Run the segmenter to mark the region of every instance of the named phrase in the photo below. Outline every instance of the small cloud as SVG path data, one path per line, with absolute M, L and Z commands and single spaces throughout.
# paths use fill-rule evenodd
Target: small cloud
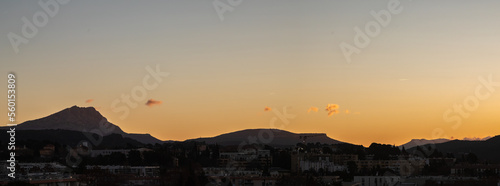
M 350 114 L 350 112 L 347 108 L 345 111 L 345 114 Z
M 146 105 L 150 107 L 152 107 L 154 105 L 158 105 L 162 104 L 162 101 L 154 100 L 155 99 L 150 99 L 146 102 L 145 106 Z
M 337 110 L 333 110 L 328 112 L 328 116 L 331 116 L 335 114 L 338 114 L 340 112 Z
M 89 99 L 84 102 L 86 103 L 90 103 L 94 101 L 93 99 Z
M 337 110 L 339 107 L 339 105 L 335 104 L 329 104 L 327 105 L 325 110 L 328 111 L 328 116 L 331 116 L 335 114 L 337 114 L 340 112 Z
M 325 110 L 327 111 L 331 111 L 339 108 L 339 105 L 335 104 L 329 104 L 327 105 Z
M 307 112 L 308 112 L 308 113 L 312 111 L 317 112 L 318 112 L 318 108 L 316 107 L 310 107 Z
M 271 108 L 266 106 L 264 109 L 264 111 L 271 111 L 273 109 Z

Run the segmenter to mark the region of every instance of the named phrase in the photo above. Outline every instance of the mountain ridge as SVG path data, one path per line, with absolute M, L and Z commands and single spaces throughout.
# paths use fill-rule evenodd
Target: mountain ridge
M 84 132 L 91 133 L 97 133 L 99 135 L 119 134 L 124 137 L 132 139 L 145 144 L 149 144 L 175 142 L 170 140 L 166 141 L 160 140 L 149 134 L 126 133 L 118 126 L 111 123 L 99 112 L 93 107 L 79 107 L 75 105 L 44 117 L 37 119 L 26 121 L 16 126 L 16 130 L 63 130 Z M 209 144 L 232 145 L 238 145 L 243 142 L 254 142 L 276 146 L 292 146 L 298 143 L 319 143 L 332 144 L 347 143 L 328 137 L 327 133 L 298 133 L 277 129 L 269 129 L 262 128 L 258 129 L 245 129 L 221 134 L 216 136 L 183 140 L 187 142 L 192 141 L 205 142 Z M 430 140 L 424 139 L 414 139 L 400 146 L 406 149 L 433 144 L 441 148 L 440 144 L 445 144 L 450 142 L 455 143 L 471 144 L 477 141 L 440 139 L 434 139 Z M 499 136 L 495 136 L 485 141 L 498 140 Z M 7 130 L 11 127 L 4 126 L 6 127 L 0 127 L 0 129 Z M 108 132 L 105 132 L 107 129 L 112 129 Z M 446 144 L 444 147 L 446 150 Z
M 298 143 L 318 143 L 334 144 L 345 143 L 328 137 L 326 133 L 295 133 L 283 130 L 277 129 L 265 129 L 261 128 L 259 129 L 246 129 L 222 134 L 212 137 L 208 137 L 185 140 L 188 141 L 193 141 L 204 142 L 209 144 L 232 145 L 238 145 L 243 142 L 254 142 L 263 144 L 267 144 L 273 146 L 292 146 Z
M 158 139 L 147 133 L 145 134 L 127 133 L 122 130 L 119 126 L 109 122 L 104 116 L 93 107 L 79 107 L 75 105 L 42 118 L 26 121 L 16 126 L 16 130 L 60 130 L 75 131 L 87 133 L 93 133 L 104 136 L 115 134 L 119 134 L 123 136 L 140 142 L 146 144 L 164 143 L 164 141 Z M 1 127 L 0 129 L 7 129 L 10 127 Z
M 423 139 L 413 139 L 406 143 L 399 146 L 401 148 L 409 149 L 417 146 L 421 146 L 429 144 L 438 144 L 447 142 L 452 140 L 443 138 L 433 139 L 430 140 L 422 138 Z
M 435 149 L 441 152 L 452 153 L 457 157 L 465 154 L 472 153 L 476 154 L 479 159 L 485 160 L 494 163 L 500 163 L 500 159 L 497 158 L 500 157 L 500 135 L 498 135 L 484 141 L 478 141 L 456 140 L 452 140 L 447 142 L 436 144 L 430 145 L 432 144 L 423 145 L 423 146 L 431 149 Z M 416 146 L 410 149 L 406 149 L 410 152 L 416 150 Z
M 33 131 L 50 130 L 75 131 L 89 133 L 94 133 L 103 136 L 114 134 L 119 134 L 123 136 L 140 142 L 146 144 L 151 144 L 173 142 L 172 140 L 164 141 L 160 140 L 149 134 L 126 133 L 120 127 L 110 122 L 99 112 L 93 107 L 79 107 L 75 105 L 44 117 L 37 119 L 26 121 L 16 126 L 17 130 Z M 272 140 L 267 144 L 281 146 L 290 146 L 301 142 L 314 143 L 338 144 L 343 142 L 328 137 L 326 133 L 295 133 L 278 129 L 244 129 L 238 131 L 230 132 L 211 137 L 192 139 L 188 139 L 184 141 L 206 141 L 207 143 L 230 144 L 238 144 L 249 139 L 247 137 L 254 137 L 263 141 Z M 0 127 L 0 129 L 7 129 L 10 127 Z

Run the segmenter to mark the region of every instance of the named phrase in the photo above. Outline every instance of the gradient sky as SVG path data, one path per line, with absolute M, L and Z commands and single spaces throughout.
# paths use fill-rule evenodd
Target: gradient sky
M 7 36 L 10 32 L 21 35 L 22 17 L 32 18 L 35 13 L 43 10 L 35 0 L 0 1 L 0 72 L 3 76 L 0 87 L 6 87 L 7 72 L 15 72 L 18 77 L 18 122 L 43 117 L 74 105 L 95 107 L 113 123 L 119 125 L 125 132 L 148 133 L 162 140 L 182 140 L 200 137 L 206 137 L 248 128 L 268 128 L 275 112 L 263 111 L 266 106 L 278 110 L 288 106 L 288 113 L 297 116 L 281 129 L 296 132 L 322 132 L 334 139 L 367 146 L 373 142 L 399 145 L 415 138 L 434 138 L 433 131 L 441 130 L 446 138 L 482 137 L 500 135 L 500 86 L 467 117 L 462 119 L 462 125 L 454 130 L 454 123 L 444 121 L 443 114 L 455 104 L 460 104 L 469 96 L 474 96 L 475 88 L 482 85 L 477 78 L 492 76 L 494 81 L 500 82 L 500 2 L 494 0 L 476 1 L 454 0 L 433 1 L 429 0 L 401 0 L 402 12 L 392 16 L 390 24 L 382 30 L 360 54 L 354 54 L 350 64 L 346 61 L 339 46 L 342 42 L 353 43 L 354 29 L 374 20 L 369 12 L 387 9 L 388 1 L 363 1 L 359 0 L 323 1 L 278 0 L 274 1 L 244 1 L 232 11 L 224 14 L 224 21 L 220 20 L 211 0 L 207 1 L 73 1 L 61 6 L 57 14 L 32 38 L 15 53 Z M 144 67 L 157 65 L 170 74 L 156 89 L 149 91 L 147 98 L 162 101 L 162 105 L 146 106 L 146 99 L 124 119 L 110 108 L 112 101 L 132 91 L 148 73 Z M 341 113 L 329 118 L 324 110 L 327 104 L 339 104 Z M 311 106 L 319 107 L 319 112 L 306 113 Z M 7 114 L 1 114 L 0 120 L 7 124 Z M 6 99 L 0 99 L 0 104 L 6 105 Z M 346 108 L 351 114 L 344 114 Z

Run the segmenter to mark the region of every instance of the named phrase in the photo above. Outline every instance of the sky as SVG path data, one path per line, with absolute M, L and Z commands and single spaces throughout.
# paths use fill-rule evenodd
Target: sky
M 277 128 L 297 133 L 308 132 L 321 132 L 337 140 L 367 146 L 374 142 L 399 145 L 414 139 L 452 138 L 456 139 L 500 135 L 500 85 L 500 25 L 499 1 L 431 0 L 371 1 L 351 0 L 335 1 L 265 0 L 247 1 L 210 0 L 206 1 L 117 1 L 58 1 L 52 0 L 36 1 L 0 1 L 0 72 L 3 76 L 0 87 L 7 87 L 7 73 L 14 72 L 17 77 L 17 123 L 43 117 L 74 105 L 97 108 L 107 119 L 129 133 L 148 133 L 162 140 L 183 140 L 201 137 L 207 137 L 249 128 Z M 388 12 L 391 16 L 383 26 L 372 13 Z M 359 51 L 351 54 L 348 61 L 342 46 L 354 46 Z M 328 116 L 327 104 L 337 104 L 339 113 Z M 158 82 L 150 72 L 158 70 L 165 74 Z M 134 93 L 137 97 L 128 105 L 121 99 Z M 57 2 L 57 8 L 49 5 L 48 11 L 38 3 Z M 283 108 L 290 117 L 285 120 L 274 120 L 284 113 Z M 24 38 L 28 42 L 12 41 L 13 35 Z M 158 85 L 146 89 L 143 82 L 146 77 L 148 84 Z M 0 120 L 7 124 L 7 114 L 1 114 Z M 36 28 L 37 32 L 25 28 L 29 23 Z M 0 99 L 0 104 L 7 105 L 7 99 Z M 454 111 L 454 107 L 462 107 L 463 112 Z M 369 41 L 359 39 L 364 34 Z M 311 107 L 319 109 L 308 112 Z M 129 110 L 127 115 L 121 109 Z

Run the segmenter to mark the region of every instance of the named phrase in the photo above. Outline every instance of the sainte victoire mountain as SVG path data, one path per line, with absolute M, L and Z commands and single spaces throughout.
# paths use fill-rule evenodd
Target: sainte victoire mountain
M 73 106 L 43 118 L 27 121 L 17 125 L 16 130 L 27 131 L 32 131 L 29 133 L 38 133 L 39 136 L 42 133 L 53 133 L 56 131 L 72 131 L 67 133 L 72 133 L 76 132 L 85 133 L 91 133 L 103 136 L 113 135 L 121 135 L 122 137 L 132 139 L 145 144 L 152 143 L 162 143 L 163 141 L 157 139 L 148 134 L 133 134 L 124 132 L 120 127 L 111 123 L 94 108 L 92 107 L 81 107 Z M 3 127 L 5 130 L 7 127 Z

